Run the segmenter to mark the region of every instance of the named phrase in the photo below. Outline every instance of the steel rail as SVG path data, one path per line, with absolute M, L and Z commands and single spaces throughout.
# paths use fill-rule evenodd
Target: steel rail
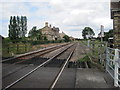
M 43 52 L 38 55 L 35 56 L 35 57 L 43 55 L 49 52 L 53 50 L 53 49 L 56 50 L 62 47 L 63 46 L 57 46 L 59 47 L 55 47 L 55 49 L 53 48 L 49 49 L 49 51 L 48 50 Z M 21 60 L 12 64 L 9 65 L 4 68 L 4 70 L 5 70 L 14 65 L 24 62 L 30 60 L 28 59 L 24 60 Z M 21 69 L 22 68 L 29 66 L 29 65 L 25 66 L 24 66 L 17 69 L 12 72 L 11 72 L 1 78 L 4 78 L 9 75 Z M 32 58 L 33 58 L 33 57 L 32 56 Z
M 61 46 L 68 45 L 70 43 L 65 44 L 67 43 L 61 45 L 57 45 L 50 47 L 44 48 L 39 50 L 30 52 L 23 54 L 17 55 L 19 56 L 15 56 L 11 58 L 10 58 L 0 61 L 0 63 L 1 63 L 12 60 L 18 58 L 24 57 L 25 56 L 29 56 L 29 55 L 38 53 L 42 51 L 48 50 L 53 48 Z
M 23 79 L 34 72 L 41 67 L 49 62 L 53 59 L 58 56 L 62 53 L 64 52 L 72 46 L 75 44 L 71 44 L 73 45 L 70 45 L 66 48 L 64 49 L 60 52 L 46 61 L 41 64 L 26 74 L 20 78 L 15 81 L 4 88 L 1 89 L 4 90 L 5 90 L 11 87 L 22 80 Z
M 50 89 L 48 90 L 52 90 L 55 86 L 59 79 L 65 68 L 68 62 L 72 56 L 75 50 L 75 47 L 73 50 L 69 55 L 67 59 L 61 68 L 58 74 L 50 87 Z
M 39 55 L 34 56 L 30 58 L 30 59 L 35 57 L 43 55 L 50 52 L 51 51 L 56 50 L 62 47 L 63 46 L 58 46 L 57 48 L 56 46 L 54 50 L 54 48 L 48 49 L 47 48 L 46 52 L 44 49 L 44 52 L 40 53 L 38 51 Z M 14 65 L 30 60 L 28 59 L 24 60 L 21 60 L 17 62 L 13 63 L 9 65 L 4 68 L 5 69 L 13 65 Z M 47 51 L 47 49 L 48 50 L 50 51 Z

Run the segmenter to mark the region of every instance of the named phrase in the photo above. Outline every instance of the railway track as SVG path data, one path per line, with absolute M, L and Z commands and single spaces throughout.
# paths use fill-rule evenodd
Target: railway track
M 69 44 L 68 42 L 67 44 L 63 44 L 50 47 L 41 49 L 39 50 L 30 52 L 16 56 L 15 57 L 6 59 L 1 61 L 2 63 L 11 62 L 12 63 L 17 62 L 18 59 L 28 59 L 41 55 L 45 54 L 53 50 L 60 48 Z
M 50 58 L 42 58 L 42 60 L 38 60 L 41 58 L 39 57 L 32 58 L 32 61 L 33 59 L 37 61 L 33 63 L 30 63 L 33 61 L 24 62 L 21 63 L 24 64 L 28 63 L 27 64 L 29 63 L 30 64 L 29 66 L 31 67 L 27 67 L 23 69 L 20 68 L 19 72 L 15 72 L 7 77 L 3 78 L 3 90 L 10 89 L 8 88 L 13 88 L 17 87 L 17 88 L 21 87 L 22 89 L 21 85 L 18 84 L 22 83 L 26 83 L 23 81 L 31 77 L 32 75 L 35 76 L 37 76 L 33 74 L 40 72 L 40 71 L 45 69 L 45 70 L 49 67 L 56 67 L 57 70 L 55 71 L 53 77 L 52 75 L 50 76 L 54 79 L 52 80 L 51 80 L 49 84 L 44 84 L 44 83 L 42 84 L 47 85 L 47 88 L 53 89 L 58 81 L 65 68 L 66 67 L 67 67 L 69 60 L 71 57 L 75 49 L 76 45 L 77 44 L 68 44 L 70 45 L 66 45 L 60 52 L 55 54 L 55 55 Z M 56 58 L 59 57 L 61 55 L 63 55 L 64 54 L 68 55 L 68 57 L 62 60 L 60 58 L 60 60 Z M 53 70 L 53 69 L 54 68 L 50 69 Z M 48 75 L 47 72 L 46 75 Z M 42 77 L 40 78 L 42 79 Z M 42 82 L 42 80 L 40 81 Z M 40 86 L 39 84 L 38 86 Z M 38 57 L 38 54 L 37 55 Z M 16 76 L 17 75 L 19 76 Z M 14 77 L 15 76 L 17 77 Z M 8 82 L 9 81 L 11 82 Z
M 2 75 L 4 79 L 6 76 L 10 76 L 9 75 L 14 73 L 21 69 L 28 67 L 30 66 L 28 65 L 34 65 L 32 64 L 36 65 L 34 64 L 39 64 L 45 61 L 46 60 L 48 59 L 44 58 L 41 58 L 39 57 L 50 52 L 58 49 L 63 47 L 64 46 L 69 45 L 67 44 L 61 44 L 63 45 L 58 45 L 54 47 L 47 48 L 39 51 L 40 52 L 32 53 L 34 54 L 23 55 L 23 58 L 22 56 L 14 58 L 15 59 L 9 59 L 8 61 L 8 59 L 2 62 L 3 65 L 2 66 L 3 75 Z M 37 59 L 41 59 L 42 60 L 37 60 Z
M 53 82 L 50 87 L 50 90 L 53 90 L 51 89 L 55 88 L 56 85 L 58 81 L 64 70 L 68 63 L 68 62 L 72 56 L 72 55 L 74 52 L 75 48 L 74 48 L 69 55 L 67 59 L 61 68 L 59 72 Z

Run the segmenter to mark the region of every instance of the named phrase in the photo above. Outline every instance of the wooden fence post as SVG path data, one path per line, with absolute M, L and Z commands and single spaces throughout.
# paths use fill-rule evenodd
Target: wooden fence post
M 9 50 L 7 50 L 9 55 L 10 52 L 10 49 L 9 44 L 7 49 Z
M 27 52 L 27 46 L 25 42 L 25 52 Z
M 17 42 L 17 54 L 19 51 L 19 44 Z

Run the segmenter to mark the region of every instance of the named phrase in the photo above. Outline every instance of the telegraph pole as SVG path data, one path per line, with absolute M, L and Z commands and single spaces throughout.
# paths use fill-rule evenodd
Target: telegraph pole
M 105 26 L 101 25 L 101 42 L 103 42 L 104 32 L 104 27 Z

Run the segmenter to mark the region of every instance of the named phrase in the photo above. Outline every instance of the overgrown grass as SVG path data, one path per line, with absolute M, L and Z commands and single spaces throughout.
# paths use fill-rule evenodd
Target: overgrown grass
M 2 43 L 2 50 L 1 48 L 2 52 L 2 55 L 3 59 L 6 58 L 11 57 L 15 55 L 25 53 L 31 51 L 37 50 L 43 48 L 45 48 L 40 45 L 43 45 L 52 44 L 54 43 L 48 43 L 42 44 L 40 43 L 36 45 L 34 45 L 30 43 L 21 43 L 23 42 L 17 43 L 12 43 L 4 42 L 6 43 Z
M 2 49 L 2 57 L 9 57 L 14 56 L 14 55 L 23 53 L 27 52 L 31 50 L 31 45 L 29 43 L 23 44 L 25 43 L 14 43 L 4 44 L 3 42 Z
M 87 54 L 86 56 L 80 59 L 78 59 L 78 62 L 83 62 L 90 61 L 90 59 Z
M 102 43 L 98 40 L 94 40 L 96 41 L 90 41 L 90 52 L 87 54 L 93 56 L 93 57 L 98 58 L 100 53 L 104 53 L 105 51 L 105 46 L 100 45 L 103 44 L 105 44 L 105 42 Z M 81 42 L 83 43 L 83 44 L 87 46 L 87 42 L 88 44 L 87 40 L 85 40 Z M 93 44 L 94 44 L 94 45 L 93 46 Z

